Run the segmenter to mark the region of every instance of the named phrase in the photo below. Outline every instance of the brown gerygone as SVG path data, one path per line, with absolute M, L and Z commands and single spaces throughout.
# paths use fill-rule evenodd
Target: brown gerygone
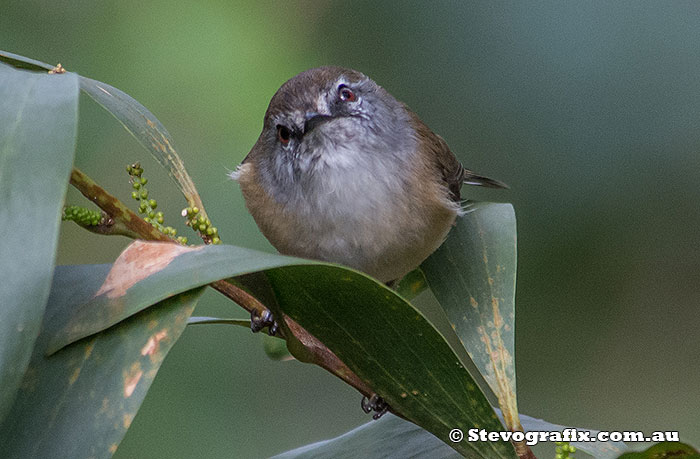
M 320 67 L 303 72 L 283 84 L 273 97 L 265 114 L 263 131 L 251 151 L 231 176 L 240 183 L 247 207 L 264 235 L 283 254 L 338 263 L 363 271 L 384 282 L 397 280 L 416 267 L 441 244 L 460 211 L 460 189 L 463 183 L 502 188 L 502 183 L 473 173 L 463 167 L 442 138 L 431 131 L 415 113 L 362 73 L 341 67 Z

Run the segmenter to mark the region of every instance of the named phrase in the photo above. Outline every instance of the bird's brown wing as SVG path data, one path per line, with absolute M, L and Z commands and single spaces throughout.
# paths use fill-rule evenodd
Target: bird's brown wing
M 465 168 L 456 157 L 442 137 L 436 134 L 419 119 L 418 116 L 407 108 L 408 112 L 411 113 L 419 142 L 432 153 L 431 156 L 435 162 L 435 164 L 442 174 L 443 179 L 450 192 L 451 198 L 456 202 L 461 201 L 461 186 L 465 183 L 471 185 L 484 186 L 494 188 L 509 188 L 503 183 L 494 179 L 479 175 L 470 170 Z

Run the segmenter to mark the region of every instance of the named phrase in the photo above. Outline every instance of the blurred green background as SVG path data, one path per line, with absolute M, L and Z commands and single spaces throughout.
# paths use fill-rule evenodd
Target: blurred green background
M 613 430 L 680 430 L 682 439 L 700 447 L 700 313 L 700 214 L 698 210 L 700 167 L 700 5 L 696 2 L 366 2 L 183 1 L 3 0 L 0 16 L 0 49 L 57 64 L 123 89 L 152 110 L 171 132 L 224 242 L 273 251 L 245 209 L 238 186 L 225 176 L 246 154 L 258 136 L 268 101 L 281 83 L 304 69 L 326 64 L 349 66 L 369 75 L 412 108 L 446 140 L 467 167 L 509 183 L 509 192 L 465 189 L 467 197 L 513 202 L 519 220 L 519 259 L 516 343 L 520 412 L 562 424 Z M 360 395 L 319 368 L 295 362 L 272 362 L 262 352 L 262 337 L 232 326 L 188 328 L 169 356 L 116 456 L 120 458 L 262 457 L 342 433 L 368 420 L 359 407 Z M 175 188 L 151 158 L 110 116 L 84 97 L 76 165 L 128 203 L 130 191 L 124 165 L 141 160 L 151 192 L 173 225 L 184 203 Z M 112 262 L 128 241 L 122 238 L 101 238 L 65 224 L 58 259 L 61 264 Z M 245 316 L 242 311 L 210 291 L 198 307 L 197 315 Z M 85 202 L 71 189 L 68 202 Z

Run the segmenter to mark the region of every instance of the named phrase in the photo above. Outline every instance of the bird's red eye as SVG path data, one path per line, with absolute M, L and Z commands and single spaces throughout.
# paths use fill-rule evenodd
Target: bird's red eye
M 278 138 L 281 143 L 285 145 L 288 144 L 291 138 L 291 133 L 288 128 L 282 125 L 278 125 L 277 130 Z
M 356 96 L 354 92 L 348 87 L 345 85 L 340 85 L 338 88 L 338 94 L 339 98 L 343 101 L 350 102 L 352 102 L 356 100 Z

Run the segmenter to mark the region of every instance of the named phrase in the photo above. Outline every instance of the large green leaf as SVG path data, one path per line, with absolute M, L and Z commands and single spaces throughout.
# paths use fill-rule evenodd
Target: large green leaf
M 339 267 L 290 266 L 268 271 L 281 310 L 322 342 L 391 406 L 393 411 L 429 431 L 467 457 L 516 457 L 511 443 L 477 442 L 449 443 L 449 432 L 456 428 L 467 430 L 475 426 L 489 430 L 504 430 L 485 397 L 444 338 L 422 314 L 409 303 L 382 284 L 367 276 L 351 272 Z
M 288 459 L 299 458 L 312 459 L 370 457 L 417 457 L 446 458 L 459 457 L 452 449 L 429 432 L 395 416 L 387 415 L 378 421 L 365 424 L 335 438 L 311 444 L 274 456 L 274 459 Z M 614 459 L 627 450 L 627 446 L 621 442 L 571 442 L 572 445 L 598 459 Z M 568 427 L 551 423 L 525 415 L 519 415 L 526 431 L 544 431 L 561 432 Z M 583 428 L 575 428 L 580 432 L 591 432 L 591 439 L 600 431 Z M 549 442 L 553 451 L 555 445 Z M 640 456 L 640 459 L 652 456 Z M 679 444 L 673 444 L 679 449 Z M 465 436 L 469 433 L 463 432 Z
M 76 304 L 74 314 L 57 318 L 56 332 L 48 347 L 48 352 L 52 353 L 75 341 L 105 329 L 170 296 L 222 279 L 281 266 L 314 262 L 227 245 L 211 245 L 192 248 L 167 243 L 135 241 L 122 253 L 113 266 L 114 275 L 108 278 L 97 296 Z
M 95 293 L 107 275 L 110 265 L 57 267 L 44 322 L 18 397 L 0 430 L 0 458 L 108 458 L 114 453 L 140 406 L 164 358 L 182 332 L 202 290 L 198 289 L 166 300 L 105 331 L 73 344 L 47 358 L 45 354 L 48 338 L 54 333 L 60 317 L 73 315 L 73 304 L 89 299 Z
M 5 64 L 0 62 L 0 177 L 0 271 L 2 278 L 0 285 L 0 421 L 5 416 L 13 401 L 32 352 L 33 345 L 38 333 L 50 287 L 58 235 L 61 210 L 74 155 L 78 113 L 78 82 L 74 75 L 54 75 L 17 70 Z
M 473 361 L 497 397 L 509 429 L 520 430 L 517 408 L 514 348 L 516 260 L 516 224 L 514 211 L 510 204 L 472 203 L 468 205 L 466 215 L 459 218 L 443 245 L 421 265 L 429 285 L 445 312 L 459 338 Z

